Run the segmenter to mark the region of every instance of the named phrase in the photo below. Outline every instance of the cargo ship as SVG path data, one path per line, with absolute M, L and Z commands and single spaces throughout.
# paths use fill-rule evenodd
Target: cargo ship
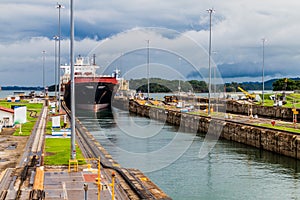
M 75 93 L 75 108 L 83 110 L 87 110 L 98 111 L 105 108 L 110 107 L 111 103 L 111 99 L 113 95 L 116 91 L 118 86 L 118 72 L 114 72 L 110 75 L 100 75 L 96 72 L 100 67 L 95 64 L 95 56 L 93 56 L 93 64 L 90 64 L 90 58 L 78 56 L 74 64 L 74 71 Z M 65 72 L 61 78 L 61 90 L 63 93 L 63 98 L 67 106 L 70 110 L 71 96 L 71 70 L 70 66 L 66 65 L 60 67 Z

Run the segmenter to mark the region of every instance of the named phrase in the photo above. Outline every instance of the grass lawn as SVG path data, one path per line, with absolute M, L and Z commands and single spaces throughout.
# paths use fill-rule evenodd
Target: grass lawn
M 264 127 L 271 128 L 284 131 L 288 131 L 300 134 L 300 129 L 297 129 L 290 127 L 280 125 L 276 125 L 274 126 L 270 124 L 266 124 L 263 123 L 259 124 L 254 124 L 261 127 Z
M 45 165 L 68 165 L 68 164 L 70 157 L 70 147 L 71 139 L 69 138 L 46 138 L 45 141 L 45 160 L 44 158 Z M 84 158 L 78 146 L 76 144 L 76 155 L 77 159 L 82 159 Z M 85 164 L 85 162 L 83 161 L 79 161 L 79 164 Z
M 55 131 L 57 131 L 61 130 L 61 127 L 64 127 L 65 124 L 64 123 L 63 116 L 59 116 L 61 117 L 60 123 L 60 127 L 56 128 L 52 128 L 52 121 L 52 117 L 56 115 L 51 115 L 51 113 L 48 117 L 48 119 L 46 125 L 46 130 L 45 134 L 47 135 L 51 135 L 52 133 L 52 129 Z
M 286 99 L 287 101 L 285 105 L 283 105 L 283 107 L 292 108 L 294 105 L 296 108 L 300 108 L 300 94 L 296 93 L 291 93 L 293 94 L 288 94 L 286 95 Z M 265 94 L 264 97 L 264 106 L 270 106 L 270 107 L 274 106 L 274 101 L 269 98 L 272 94 Z M 258 105 L 262 104 L 260 103 L 262 102 L 257 102 Z
M 48 120 L 46 124 L 46 129 L 45 134 L 47 135 L 51 135 L 52 133 L 52 123 L 51 118 L 49 119 Z
M 8 102 L 5 100 L 1 100 L 0 102 L 0 106 L 8 108 L 11 108 L 12 105 L 25 105 L 27 108 L 27 122 L 24 124 L 22 124 L 22 135 L 20 136 L 26 136 L 30 135 L 33 128 L 37 120 L 43 106 L 43 104 L 39 103 L 29 103 L 28 101 L 24 100 L 23 100 L 19 102 Z M 14 134 L 15 136 L 19 136 L 19 128 L 15 130 Z

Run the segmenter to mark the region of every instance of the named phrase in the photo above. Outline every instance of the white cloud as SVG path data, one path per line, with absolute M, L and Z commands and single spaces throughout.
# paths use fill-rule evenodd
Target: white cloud
M 208 36 L 209 16 L 206 9 L 214 7 L 215 12 L 212 16 L 212 47 L 217 53 L 213 55 L 214 61 L 220 66 L 230 65 L 237 68 L 236 72 L 241 71 L 240 76 L 236 74 L 237 78 L 242 79 L 243 74 L 241 69 L 244 64 L 253 65 L 252 72 L 260 71 L 262 56 L 262 38 L 266 37 L 265 55 L 266 75 L 270 77 L 281 76 L 299 76 L 300 72 L 300 48 L 300 29 L 298 24 L 300 1 L 267 0 L 263 1 L 229 0 L 225 1 L 215 0 L 198 1 L 194 0 L 184 1 L 137 0 L 95 1 L 90 0 L 84 1 L 74 0 L 75 14 L 76 54 L 87 54 L 100 42 L 93 39 L 111 36 L 126 30 L 130 30 L 135 27 L 157 26 L 176 30 L 190 37 L 207 50 L 208 44 Z M 12 85 L 16 84 L 33 85 L 40 85 L 41 51 L 46 49 L 47 53 L 46 63 L 49 74 L 53 74 L 54 56 L 54 42 L 52 38 L 57 32 L 58 11 L 55 7 L 57 2 L 48 0 L 44 1 L 30 0 L 25 2 L 21 0 L 3 0 L 0 4 L 1 19 L 0 24 L 0 72 L 1 76 L 0 85 Z M 61 12 L 62 33 L 64 41 L 62 43 L 62 63 L 68 62 L 69 46 L 68 40 L 69 30 L 69 1 L 58 2 L 66 6 Z M 119 42 L 111 47 L 113 51 L 122 53 L 128 41 L 115 40 Z M 168 43 L 177 51 L 176 46 L 186 49 L 185 42 L 175 45 Z M 51 84 L 53 78 L 49 75 L 47 82 Z M 14 78 L 8 78 L 10 73 L 14 73 Z M 256 73 L 257 78 L 252 79 L 259 80 L 260 73 Z M 145 45 L 144 41 L 141 41 L 140 46 Z M 152 38 L 151 45 L 156 43 Z

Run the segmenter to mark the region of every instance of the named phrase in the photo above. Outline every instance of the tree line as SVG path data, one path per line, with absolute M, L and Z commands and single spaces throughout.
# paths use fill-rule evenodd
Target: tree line
M 208 93 L 208 86 L 206 82 L 201 80 L 191 80 L 187 81 L 179 80 L 169 80 L 158 78 L 150 78 L 149 81 L 150 82 L 149 87 L 151 93 L 172 93 L 180 91 L 185 92 L 191 91 L 197 93 Z M 265 82 L 264 87 L 265 90 L 284 91 L 291 91 L 300 90 L 300 78 L 291 78 L 289 79 L 283 78 L 281 79 L 272 79 Z M 215 88 L 219 92 L 239 92 L 238 86 L 246 90 L 262 90 L 262 82 L 244 82 L 240 83 L 236 82 L 231 82 L 220 85 L 216 85 L 212 84 L 212 92 Z M 145 93 L 148 91 L 148 81 L 145 77 L 141 79 L 133 79 L 129 80 L 130 88 L 131 89 Z M 4 86 L 1 90 L 42 90 L 42 87 L 31 87 L 9 86 Z M 48 89 L 50 91 L 54 91 L 55 89 L 54 85 L 50 85 Z
M 187 92 L 191 91 L 197 93 L 208 93 L 208 85 L 205 81 L 197 80 L 181 81 L 183 80 L 168 80 L 157 78 L 149 78 L 149 85 L 150 93 L 163 93 L 178 92 L 179 90 L 183 92 Z M 273 79 L 269 80 L 264 83 L 264 89 L 267 90 L 281 91 L 284 90 L 289 91 L 300 90 L 300 78 L 288 79 Z M 239 92 L 238 86 L 246 90 L 262 90 L 262 82 L 244 82 L 240 83 L 234 82 L 230 82 L 232 83 L 228 83 L 216 85 L 212 84 L 211 87 L 213 92 L 215 90 L 218 92 Z M 137 92 L 141 92 L 146 93 L 148 90 L 148 81 L 145 77 L 141 79 L 132 79 L 129 81 L 130 85 L 130 89 L 136 90 Z
M 276 91 L 291 91 L 300 90 L 300 78 L 293 79 L 283 78 L 281 79 L 276 80 L 273 84 L 273 90 Z

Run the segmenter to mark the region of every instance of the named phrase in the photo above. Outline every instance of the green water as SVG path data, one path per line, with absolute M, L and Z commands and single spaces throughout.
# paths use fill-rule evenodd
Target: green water
M 195 133 L 185 133 L 181 132 L 176 128 L 167 124 L 153 120 L 130 115 L 127 112 L 114 109 L 114 112 L 105 111 L 96 114 L 88 113 L 79 113 L 79 118 L 95 137 L 123 167 L 134 168 L 138 168 L 145 172 L 149 178 L 153 181 L 171 197 L 176 200 L 195 199 L 269 199 L 300 199 L 300 183 L 299 179 L 300 171 L 300 162 L 293 159 L 260 150 L 244 145 L 224 140 L 215 140 L 205 141 L 207 143 L 215 144 L 210 152 L 203 158 L 199 159 L 199 152 L 204 143 L 204 139 L 204 135 L 195 135 Z M 176 137 L 180 139 L 173 144 Z

